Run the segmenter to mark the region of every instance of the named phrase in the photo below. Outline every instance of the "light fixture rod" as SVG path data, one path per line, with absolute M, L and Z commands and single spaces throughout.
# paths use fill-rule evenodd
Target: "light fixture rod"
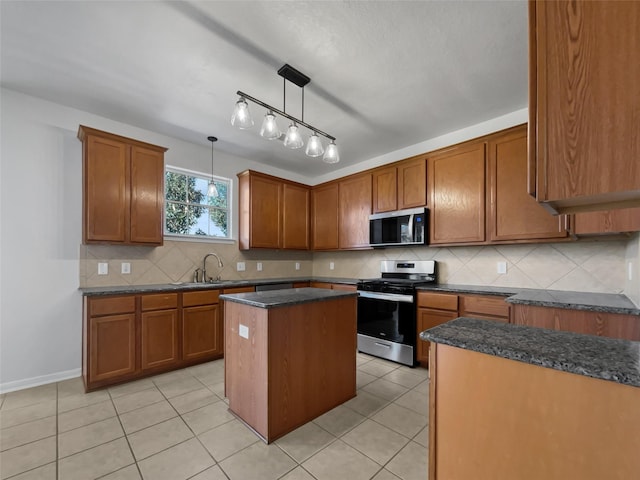
M 296 118 L 289 114 L 263 102 L 241 91 L 237 91 L 237 95 L 261 106 L 288 119 L 309 129 L 335 142 L 336 138 L 320 130 L 315 127 Z

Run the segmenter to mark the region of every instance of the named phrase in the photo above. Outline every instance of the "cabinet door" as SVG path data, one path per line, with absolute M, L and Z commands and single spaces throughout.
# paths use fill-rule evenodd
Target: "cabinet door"
M 340 246 L 338 241 L 339 235 L 338 207 L 339 187 L 337 182 L 317 188 L 315 188 L 311 191 L 312 199 L 312 248 L 315 250 L 329 250 L 336 249 Z
M 410 160 L 400 163 L 397 168 L 398 209 L 405 209 L 425 206 L 427 204 L 426 197 L 427 188 L 426 185 L 426 159 L 424 157 L 413 160 Z
M 398 210 L 398 204 L 397 171 L 396 166 L 376 171 L 372 175 L 372 193 L 373 203 L 372 207 L 373 213 L 377 213 Z
M 131 146 L 131 172 L 130 243 L 136 243 L 162 245 L 163 241 L 163 230 L 162 226 L 164 199 L 164 154 L 160 152 L 136 146 Z
M 443 311 L 434 310 L 423 308 L 418 308 L 417 331 L 417 347 L 416 358 L 422 365 L 426 365 L 428 362 L 430 342 L 424 341 L 419 338 L 419 334 L 423 331 L 437 326 L 452 320 L 458 317 L 457 312 Z
M 127 242 L 127 227 L 129 223 L 128 196 L 129 172 L 128 164 L 129 160 L 129 147 L 124 143 L 109 139 L 88 135 L 84 145 L 84 194 L 83 213 L 84 219 L 83 230 L 84 242 Z
M 575 214 L 573 223 L 575 235 L 590 235 L 609 234 L 640 231 L 640 208 L 629 208 L 615 210 L 579 213 Z
M 369 173 L 350 178 L 339 183 L 339 245 L 340 249 L 345 249 L 369 247 L 369 216 L 371 212 L 372 188 L 372 181 L 371 174 Z
M 178 316 L 177 309 L 143 312 L 141 315 L 141 366 L 142 370 L 146 370 L 161 367 L 170 367 L 175 365 L 179 361 L 178 342 Z
M 638 135 L 640 120 L 640 1 L 538 1 L 530 3 L 531 36 L 530 41 L 530 120 L 533 150 L 530 154 L 530 160 L 537 172 L 537 200 L 548 203 L 561 213 L 573 207 L 587 211 L 614 201 L 627 201 L 629 206 L 640 206 L 640 141 Z
M 219 312 L 218 305 L 204 305 L 206 306 L 191 307 L 183 309 L 183 326 L 182 330 L 183 356 L 183 360 L 188 361 L 206 358 L 212 358 L 222 354 L 223 348 L 221 334 L 221 323 L 219 317 Z
M 98 382 L 104 380 L 116 379 L 134 373 L 136 369 L 136 348 L 135 344 L 136 334 L 134 313 L 114 315 L 90 318 L 90 344 L 88 349 L 90 357 L 90 378 L 89 383 Z
M 489 156 L 489 205 L 490 211 L 488 229 L 491 241 L 512 240 L 529 240 L 568 237 L 564 227 L 566 219 L 564 216 L 554 216 L 534 200 L 527 192 L 527 136 L 526 125 L 512 132 L 488 142 Z
M 471 145 L 457 147 L 449 151 L 439 154 L 428 159 L 428 181 L 431 198 L 430 205 L 430 244 L 481 243 L 485 241 L 485 143 L 478 143 Z
M 288 249 L 298 249 L 305 250 L 309 249 L 309 189 L 305 187 L 284 183 L 283 186 L 283 216 L 282 220 L 283 228 L 283 248 Z
M 249 212 L 250 220 L 250 248 L 271 248 L 276 249 L 282 247 L 281 228 L 282 183 L 278 181 L 267 178 L 252 175 L 250 179 L 250 208 Z

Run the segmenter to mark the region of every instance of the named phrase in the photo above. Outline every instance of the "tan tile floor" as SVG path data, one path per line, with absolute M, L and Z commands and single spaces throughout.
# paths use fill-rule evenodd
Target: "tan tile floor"
M 228 411 L 223 395 L 224 361 L 220 360 L 86 394 L 79 378 L 10 393 L 0 396 L 0 478 L 16 480 L 87 480 L 91 479 L 120 480 L 223 480 L 336 480 L 340 479 L 357 480 L 424 480 L 427 476 L 428 373 L 423 369 L 413 369 L 358 353 L 357 397 L 299 428 L 270 445 L 266 445 Z

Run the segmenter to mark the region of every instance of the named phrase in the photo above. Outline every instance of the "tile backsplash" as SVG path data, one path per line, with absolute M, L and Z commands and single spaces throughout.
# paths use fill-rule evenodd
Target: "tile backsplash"
M 223 259 L 224 267 L 219 269 L 214 257 L 208 260 L 207 268 L 211 277 L 219 275 L 226 280 L 289 277 L 329 277 L 370 278 L 379 276 L 380 261 L 388 259 L 434 259 L 438 261 L 440 283 L 504 286 L 611 293 L 623 293 L 627 284 L 626 259 L 629 255 L 628 243 L 638 244 L 637 240 L 596 241 L 547 244 L 524 244 L 495 246 L 391 248 L 360 251 L 332 252 L 258 251 L 240 252 L 236 243 L 220 244 L 166 240 L 163 247 L 146 247 L 87 245 L 81 246 L 80 285 L 84 287 L 138 284 L 151 284 L 192 281 L 194 270 L 202 267 L 202 260 L 207 253 L 215 252 Z M 98 275 L 98 262 L 109 262 L 108 275 Z M 497 262 L 507 262 L 507 274 L 497 274 Z M 131 264 L 131 274 L 120 274 L 122 261 Z M 246 271 L 236 271 L 237 262 L 245 262 Z M 257 270 L 258 263 L 262 263 L 262 271 Z M 294 269 L 297 262 L 300 270 Z

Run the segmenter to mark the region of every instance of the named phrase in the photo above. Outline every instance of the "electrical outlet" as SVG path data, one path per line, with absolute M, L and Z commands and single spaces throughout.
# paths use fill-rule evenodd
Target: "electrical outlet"
M 121 264 L 121 274 L 130 274 L 131 272 L 131 264 L 128 262 L 124 262 L 122 263 Z
M 243 338 L 248 339 L 249 337 L 249 329 L 247 326 L 240 324 L 239 325 L 239 336 Z
M 335 266 L 334 262 L 330 262 L 329 264 L 329 268 L 330 270 L 334 270 Z
M 506 274 L 507 272 L 507 263 L 503 261 L 499 261 L 498 263 L 497 261 L 497 273 L 500 274 Z
M 261 271 L 263 270 L 263 266 L 262 262 L 257 262 L 257 266 L 256 264 L 257 271 Z
M 98 275 L 107 275 L 108 273 L 108 263 L 104 262 L 99 262 L 98 265 Z
M 300 270 L 300 264 L 301 263 L 297 262 L 295 264 L 295 270 Z
M 237 270 L 238 272 L 243 271 L 245 271 L 246 267 L 245 262 L 237 262 Z
M 633 280 L 633 262 L 629 261 L 628 264 L 628 280 L 631 281 Z

